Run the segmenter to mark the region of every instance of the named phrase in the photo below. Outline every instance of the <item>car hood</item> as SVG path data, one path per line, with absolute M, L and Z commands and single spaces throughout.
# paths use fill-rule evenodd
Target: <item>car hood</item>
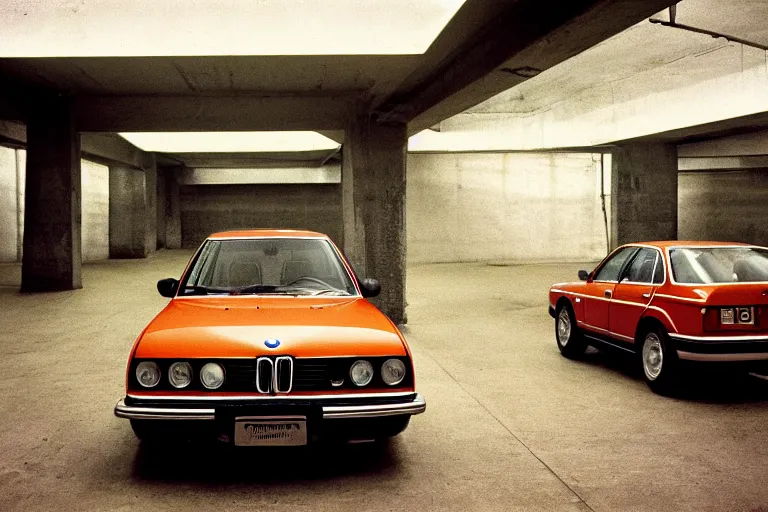
M 245 296 L 241 297 L 202 297 L 173 299 L 148 326 L 137 345 L 135 357 L 144 358 L 230 358 L 285 354 L 297 357 L 318 357 L 406 355 L 407 351 L 399 333 L 386 316 L 366 300 L 359 298 L 328 298 L 288 297 L 270 298 Z M 275 348 L 267 348 L 265 340 L 278 340 L 280 344 Z

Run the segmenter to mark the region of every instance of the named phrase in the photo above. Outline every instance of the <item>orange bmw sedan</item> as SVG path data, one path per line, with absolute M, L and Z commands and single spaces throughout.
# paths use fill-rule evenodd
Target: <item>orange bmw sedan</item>
M 358 279 L 348 261 L 328 237 L 319 233 L 289 230 L 252 230 L 213 234 L 201 245 L 179 280 L 168 278 L 157 282 L 160 294 L 172 299 L 136 339 L 130 354 L 127 370 L 126 395 L 115 405 L 114 415 L 128 419 L 138 438 L 151 441 L 208 436 L 239 446 L 296 446 L 322 439 L 370 440 L 396 436 L 408 426 L 411 416 L 425 412 L 426 402 L 416 390 L 413 362 L 408 344 L 395 325 L 366 298 L 378 295 L 380 285 L 375 279 Z

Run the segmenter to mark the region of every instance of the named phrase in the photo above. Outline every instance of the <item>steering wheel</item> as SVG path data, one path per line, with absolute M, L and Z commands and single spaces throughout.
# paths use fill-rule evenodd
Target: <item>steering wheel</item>
M 334 288 L 327 283 L 319 279 L 312 277 L 304 276 L 306 277 L 301 277 L 283 286 L 292 286 L 303 281 L 305 281 L 318 284 L 327 288 Z

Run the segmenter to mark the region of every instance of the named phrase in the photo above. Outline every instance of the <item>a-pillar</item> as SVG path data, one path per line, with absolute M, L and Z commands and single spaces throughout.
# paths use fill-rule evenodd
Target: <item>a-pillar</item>
M 352 262 L 360 278 L 370 277 L 380 280 L 382 290 L 380 296 L 372 300 L 394 323 L 405 323 L 406 238 L 405 233 L 406 167 L 407 130 L 405 124 L 381 125 L 366 116 L 358 118 L 346 131 L 342 155 L 342 178 L 343 244 L 346 255 Z
M 621 144 L 612 156 L 611 244 L 612 249 L 626 243 L 657 240 L 675 240 L 677 236 L 678 166 L 676 145 L 656 142 Z
M 147 256 L 147 233 L 148 215 L 146 187 L 146 176 L 144 170 L 127 166 L 115 165 L 109 167 L 109 250 L 110 258 L 143 258 Z
M 72 100 L 64 97 L 41 97 L 36 99 L 27 123 L 27 146 L 23 249 L 21 290 L 27 292 L 70 290 L 82 287 L 81 272 L 81 189 L 80 136 L 76 126 Z
M 177 180 L 177 168 L 169 168 L 164 172 L 166 197 L 165 208 L 166 246 L 169 249 L 180 249 L 182 244 L 181 235 L 181 222 L 180 201 L 179 184 Z

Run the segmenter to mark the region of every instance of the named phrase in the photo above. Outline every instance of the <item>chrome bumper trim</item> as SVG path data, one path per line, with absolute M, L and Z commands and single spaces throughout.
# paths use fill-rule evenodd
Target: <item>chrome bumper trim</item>
M 209 409 L 170 408 L 160 407 L 142 407 L 126 405 L 124 399 L 120 399 L 117 403 L 114 409 L 114 415 L 121 418 L 136 419 L 152 419 L 175 420 L 215 420 L 215 409 Z
M 304 400 L 355 399 L 364 400 L 367 398 L 400 398 L 414 395 L 415 391 L 406 391 L 404 392 L 378 393 L 357 393 L 343 394 L 311 395 L 296 395 L 278 394 L 274 395 L 254 394 L 230 396 L 214 395 L 152 395 L 128 394 L 129 398 L 140 400 L 165 401 L 263 401 L 286 400 Z
M 757 361 L 768 360 L 768 353 L 695 353 L 677 350 L 678 357 L 682 360 L 697 361 L 728 362 Z
M 669 337 L 672 339 L 686 341 L 707 343 L 712 342 L 768 342 L 768 336 L 756 335 L 728 336 L 695 336 L 673 333 L 669 333 Z
M 360 418 L 368 418 L 398 415 L 412 415 L 424 413 L 426 409 L 426 402 L 423 396 L 417 393 L 413 401 L 404 403 L 368 405 L 340 406 L 327 406 L 323 407 L 323 419 Z
M 322 419 L 363 418 L 369 418 L 400 415 L 412 415 L 424 413 L 426 409 L 426 402 L 423 396 L 417 393 L 410 402 L 387 404 L 360 405 L 322 406 Z M 159 407 L 134 406 L 126 405 L 124 399 L 120 399 L 114 409 L 114 415 L 121 418 L 136 419 L 189 420 L 215 420 L 215 408 L 199 408 Z

